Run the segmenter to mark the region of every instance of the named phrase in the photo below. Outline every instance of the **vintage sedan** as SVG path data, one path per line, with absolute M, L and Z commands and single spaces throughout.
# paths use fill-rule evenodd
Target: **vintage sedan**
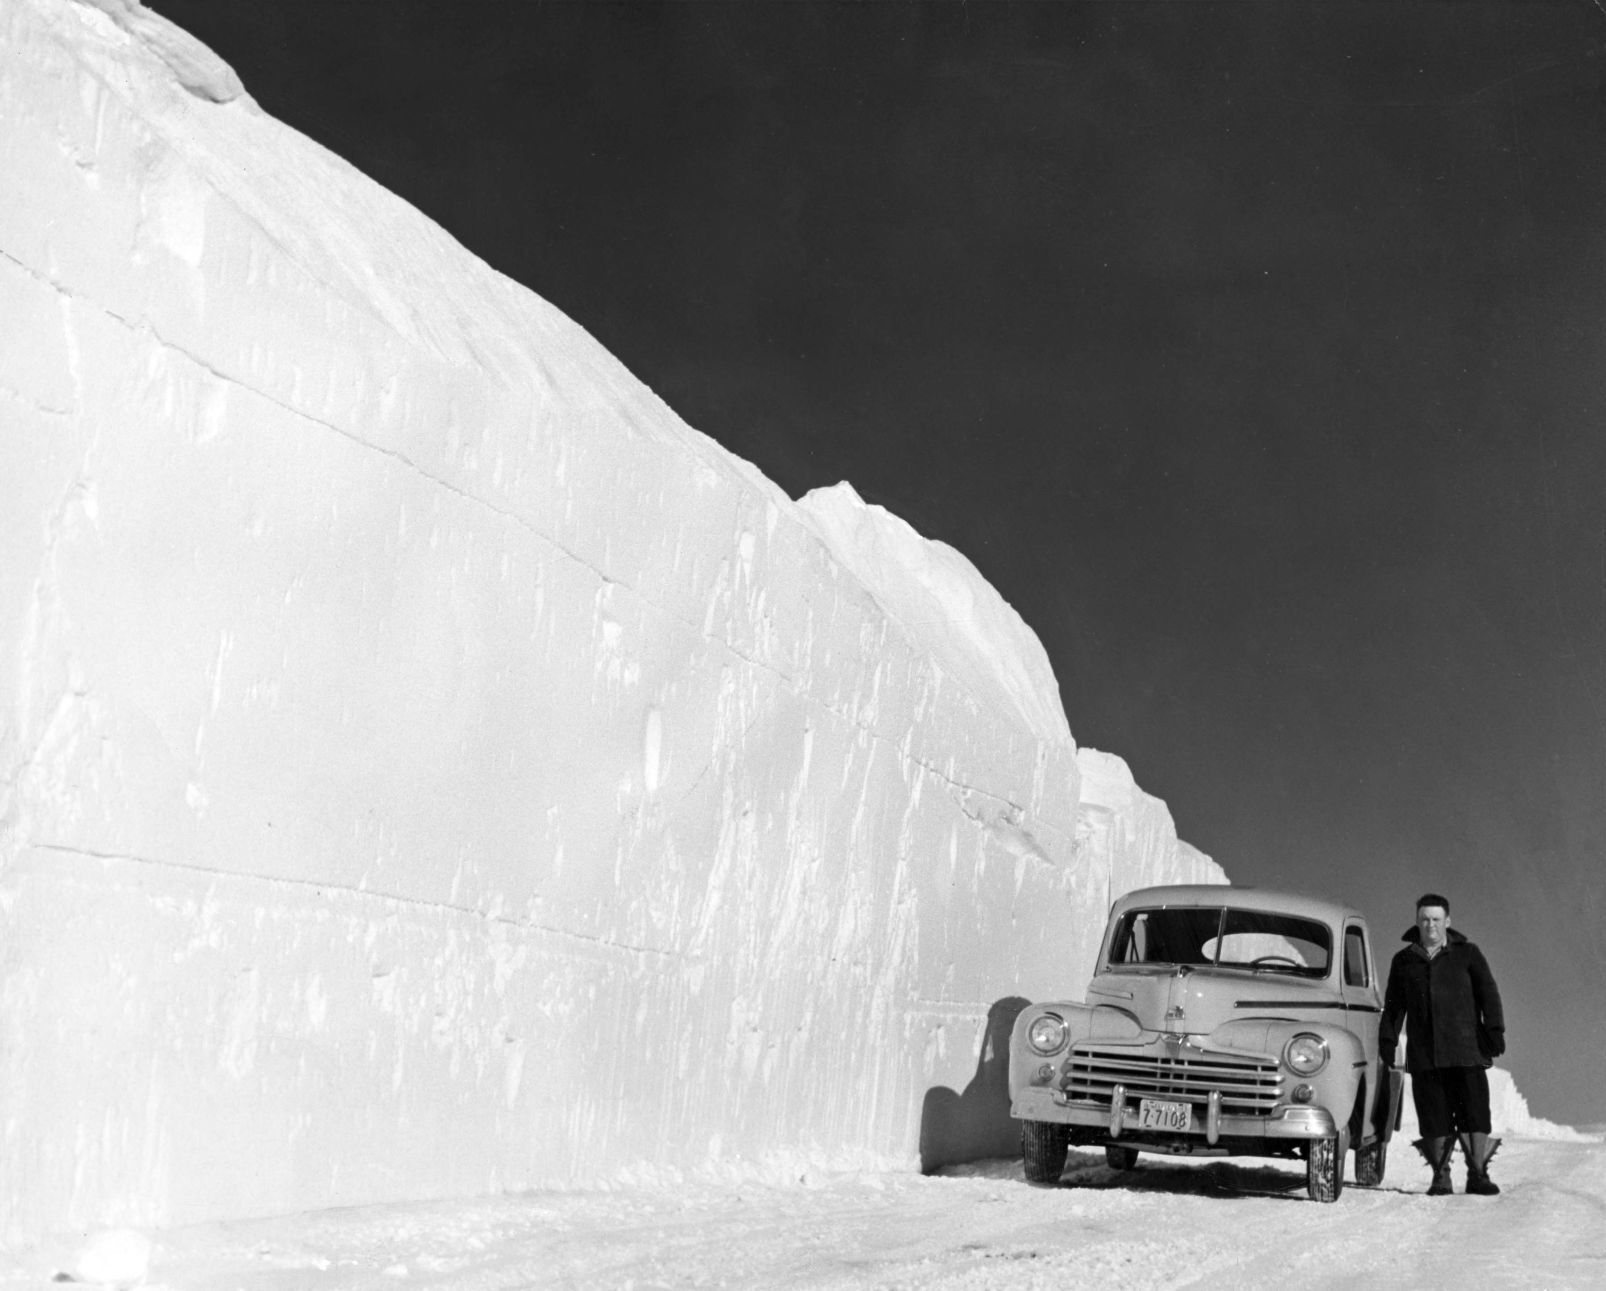
M 1378 1057 L 1378 1033 L 1382 1001 L 1366 919 L 1358 910 L 1331 900 L 1247 887 L 1192 885 L 1139 889 L 1118 899 L 1112 909 L 1085 1002 L 1042 1002 L 1023 1009 L 1013 1027 L 1009 1072 L 1012 1115 L 1021 1121 L 1025 1177 L 1041 1184 L 1060 1178 L 1070 1145 L 1103 1146 L 1110 1167 L 1133 1169 L 1140 1154 L 1303 1158 L 1310 1198 L 1335 1202 L 1342 1190 L 1346 1157 L 1353 1148 L 1355 1182 L 1374 1187 L 1383 1180 L 1388 1143 L 1398 1123 L 1402 1078 Z

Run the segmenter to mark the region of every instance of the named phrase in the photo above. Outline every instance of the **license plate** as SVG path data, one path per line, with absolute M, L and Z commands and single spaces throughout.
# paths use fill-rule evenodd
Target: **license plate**
M 1138 1128 L 1144 1130 L 1150 1129 L 1180 1132 L 1187 1132 L 1191 1127 L 1191 1104 L 1141 1098 L 1139 1107 Z

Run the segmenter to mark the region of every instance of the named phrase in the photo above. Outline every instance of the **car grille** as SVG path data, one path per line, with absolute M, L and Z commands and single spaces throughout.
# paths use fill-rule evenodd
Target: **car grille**
M 1268 1115 L 1282 1095 L 1282 1078 L 1276 1061 L 1190 1050 L 1175 1054 L 1125 1048 L 1077 1046 L 1064 1065 L 1061 1086 L 1068 1099 L 1110 1103 L 1114 1086 L 1123 1085 L 1129 1098 L 1156 1097 L 1203 1103 L 1212 1091 L 1220 1090 L 1223 1112 L 1230 1115 Z

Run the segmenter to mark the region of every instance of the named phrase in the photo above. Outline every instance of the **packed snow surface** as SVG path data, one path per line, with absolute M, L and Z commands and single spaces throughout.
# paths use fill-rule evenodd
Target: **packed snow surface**
M 839 487 L 800 504 L 678 418 L 577 325 L 473 257 L 415 210 L 260 111 L 217 57 L 132 0 L 11 0 L 0 8 L 0 335 L 0 1152 L 0 1246 L 50 1235 L 605 1181 L 663 1171 L 772 1180 L 806 1169 L 928 1167 L 1008 1150 L 1001 1044 L 1020 1002 L 1081 988 L 1110 896 L 1138 884 L 1222 880 L 1118 758 L 1075 747 L 1041 644 L 967 560 Z
M 1028 1187 L 1013 1159 L 951 1167 L 937 1176 L 866 1173 L 808 1176 L 785 1183 L 678 1182 L 564 1193 L 538 1192 L 474 1201 L 377 1206 L 175 1230 L 161 1235 L 149 1259 L 148 1287 L 296 1291 L 535 1288 L 796 1288 L 922 1291 L 1063 1291 L 1067 1288 L 1342 1288 L 1414 1285 L 1477 1288 L 1598 1288 L 1606 1265 L 1606 1145 L 1522 1139 L 1507 1141 L 1492 1163 L 1501 1196 L 1429 1198 L 1427 1166 L 1404 1144 L 1395 1143 L 1382 1188 L 1348 1187 L 1331 1206 L 1305 1200 L 1303 1173 L 1292 1166 L 1245 1160 L 1196 1164 L 1143 1156 L 1134 1172 L 1112 1172 L 1101 1153 L 1073 1150 L 1059 1187 Z M 0 1267 L 0 1289 L 43 1291 L 55 1269 L 70 1267 L 75 1248 L 67 1243 Z M 1452 1169 L 1459 1191 L 1465 1172 L 1458 1156 Z

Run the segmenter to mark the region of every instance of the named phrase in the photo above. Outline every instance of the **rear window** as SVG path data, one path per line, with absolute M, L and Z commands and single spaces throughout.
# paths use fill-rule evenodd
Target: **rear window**
M 1181 965 L 1251 969 L 1319 978 L 1327 976 L 1332 954 L 1331 929 L 1319 921 L 1272 912 L 1219 908 L 1186 907 L 1130 910 L 1121 917 L 1111 940 L 1109 963 L 1116 968 L 1129 965 Z

